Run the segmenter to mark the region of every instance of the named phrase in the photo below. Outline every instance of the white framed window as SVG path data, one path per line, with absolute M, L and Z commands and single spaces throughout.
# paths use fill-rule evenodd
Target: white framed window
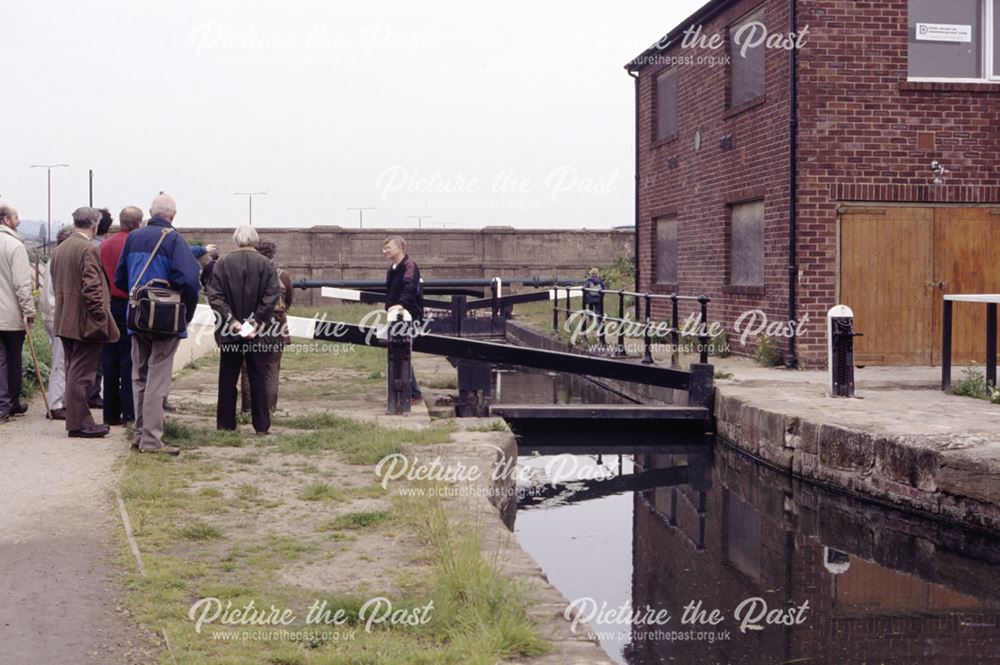
M 908 0 L 908 80 L 913 81 L 982 83 L 991 81 L 1000 82 L 1000 0 Z

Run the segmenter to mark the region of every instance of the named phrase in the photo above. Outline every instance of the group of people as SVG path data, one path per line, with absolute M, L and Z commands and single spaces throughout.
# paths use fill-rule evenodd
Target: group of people
M 292 298 L 291 279 L 273 263 L 275 244 L 260 242 L 256 230 L 248 226 L 238 228 L 233 237 L 238 249 L 220 260 L 215 245 L 190 247 L 173 225 L 177 210 L 174 200 L 163 192 L 154 199 L 145 225 L 142 210 L 130 205 L 119 214 L 120 231 L 103 239 L 112 223 L 109 212 L 83 206 L 72 213 L 73 226 L 62 230 L 47 268 L 40 307 L 53 348 L 49 393 L 49 418 L 64 420 L 68 437 L 91 438 L 107 436 L 111 426 L 133 423 L 133 450 L 178 455 L 179 449 L 163 445 L 164 408 L 170 389 L 174 355 L 194 315 L 202 286 L 219 322 L 215 332 L 220 351 L 217 427 L 236 430 L 236 388 L 242 368 L 247 368 L 253 425 L 256 432 L 266 435 L 277 399 L 277 376 L 282 348 L 289 341 L 283 321 Z M 28 410 L 22 395 L 22 347 L 36 314 L 32 288 L 33 276 L 25 246 L 16 231 L 20 221 L 15 208 L 0 204 L 0 422 Z M 178 294 L 187 314 L 177 333 L 162 334 L 128 328 L 129 296 L 135 288 L 159 279 Z M 95 423 L 90 408 L 103 408 L 104 423 Z

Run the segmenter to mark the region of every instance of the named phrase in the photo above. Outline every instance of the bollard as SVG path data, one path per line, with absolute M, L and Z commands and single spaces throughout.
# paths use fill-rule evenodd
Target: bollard
M 830 309 L 827 316 L 828 348 L 829 397 L 855 397 L 853 349 L 853 338 L 862 335 L 853 331 L 853 311 L 848 307 L 841 304 Z
M 408 312 L 402 310 L 396 314 L 396 320 L 388 322 L 387 335 L 387 413 L 391 415 L 409 415 L 411 406 L 411 385 L 410 381 L 413 328 L 412 317 Z

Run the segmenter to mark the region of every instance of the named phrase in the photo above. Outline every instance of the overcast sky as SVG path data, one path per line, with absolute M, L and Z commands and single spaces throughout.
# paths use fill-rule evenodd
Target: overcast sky
M 88 169 L 94 169 L 94 203 L 114 210 L 133 203 L 147 210 L 154 194 L 164 189 L 178 200 L 178 225 L 231 227 L 247 221 L 247 200 L 233 192 L 269 191 L 253 200 L 254 226 L 358 225 L 358 214 L 347 207 L 375 207 L 365 214 L 365 226 L 414 228 L 413 215 L 430 215 L 424 226 L 473 227 L 504 225 L 526 228 L 598 228 L 633 223 L 633 84 L 622 66 L 700 6 L 703 0 L 634 0 L 625 6 L 605 1 L 537 0 L 478 2 L 201 1 L 62 2 L 5 0 L 0 8 L 4 37 L 0 46 L 5 75 L 0 195 L 27 219 L 46 218 L 46 174 L 30 164 L 69 163 L 52 172 L 53 220 L 68 220 L 70 211 L 88 201 Z

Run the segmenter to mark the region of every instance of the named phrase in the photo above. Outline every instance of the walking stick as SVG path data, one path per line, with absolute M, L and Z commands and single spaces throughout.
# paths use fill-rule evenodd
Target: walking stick
M 23 317 L 23 321 L 36 375 L 41 391 L 46 410 L 46 416 L 51 419 L 51 413 L 47 397 L 47 389 L 41 375 L 39 366 L 30 328 L 27 317 Z

